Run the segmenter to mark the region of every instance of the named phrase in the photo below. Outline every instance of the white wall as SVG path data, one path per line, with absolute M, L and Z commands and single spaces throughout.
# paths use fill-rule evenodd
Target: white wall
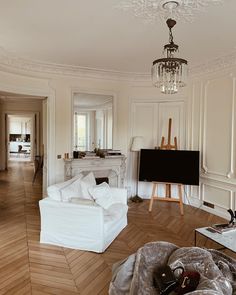
M 229 217 L 226 211 L 229 208 L 236 209 L 236 204 L 235 200 L 236 194 L 236 173 L 235 175 L 236 163 L 235 157 L 236 149 L 236 129 L 235 114 L 236 116 L 235 85 L 236 69 L 231 69 L 203 75 L 198 77 L 194 78 L 190 86 L 190 96 L 189 113 L 191 117 L 191 122 L 189 130 L 191 139 L 188 146 L 193 149 L 200 149 L 201 153 L 201 184 L 199 189 L 193 187 L 191 195 L 192 197 L 191 202 L 197 206 L 201 206 L 205 200 L 216 207 L 212 209 L 203 205 L 202 208 L 219 215 Z

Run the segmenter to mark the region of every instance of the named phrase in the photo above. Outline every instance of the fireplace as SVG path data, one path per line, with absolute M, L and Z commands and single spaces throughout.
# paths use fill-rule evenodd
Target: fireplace
M 108 178 L 109 185 L 113 187 L 124 187 L 124 183 L 125 173 L 126 168 L 125 161 L 126 159 L 124 155 L 118 156 L 112 156 L 104 158 L 92 158 L 70 159 L 64 159 L 65 164 L 64 168 L 65 174 L 65 180 L 69 179 L 80 173 L 86 174 L 92 171 L 96 178 Z

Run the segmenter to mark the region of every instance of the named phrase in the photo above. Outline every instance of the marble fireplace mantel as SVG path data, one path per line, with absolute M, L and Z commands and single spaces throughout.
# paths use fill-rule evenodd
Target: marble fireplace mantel
M 108 177 L 110 186 L 117 187 L 124 187 L 124 183 L 126 166 L 125 162 L 127 158 L 123 155 L 118 156 L 113 156 L 102 158 L 92 158 L 70 159 L 64 159 L 65 167 L 64 165 L 65 176 L 65 180 L 69 179 L 80 173 L 84 173 L 92 171 L 96 177 Z

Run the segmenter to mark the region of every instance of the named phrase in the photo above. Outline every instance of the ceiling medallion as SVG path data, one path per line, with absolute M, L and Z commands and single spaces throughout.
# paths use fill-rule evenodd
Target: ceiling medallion
M 223 0 L 177 0 L 173 1 L 163 0 L 121 0 L 118 7 L 126 10 L 130 10 L 137 17 L 143 18 L 145 22 L 154 22 L 160 19 L 165 20 L 171 17 L 171 18 L 185 22 L 189 22 L 193 21 L 197 14 L 203 11 L 210 4 L 217 4 L 222 3 Z

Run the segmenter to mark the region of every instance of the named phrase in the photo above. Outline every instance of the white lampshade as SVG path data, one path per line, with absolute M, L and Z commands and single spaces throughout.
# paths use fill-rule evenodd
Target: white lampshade
M 137 136 L 133 138 L 133 141 L 131 147 L 131 151 L 140 151 L 140 150 L 143 146 L 143 137 L 141 136 Z

